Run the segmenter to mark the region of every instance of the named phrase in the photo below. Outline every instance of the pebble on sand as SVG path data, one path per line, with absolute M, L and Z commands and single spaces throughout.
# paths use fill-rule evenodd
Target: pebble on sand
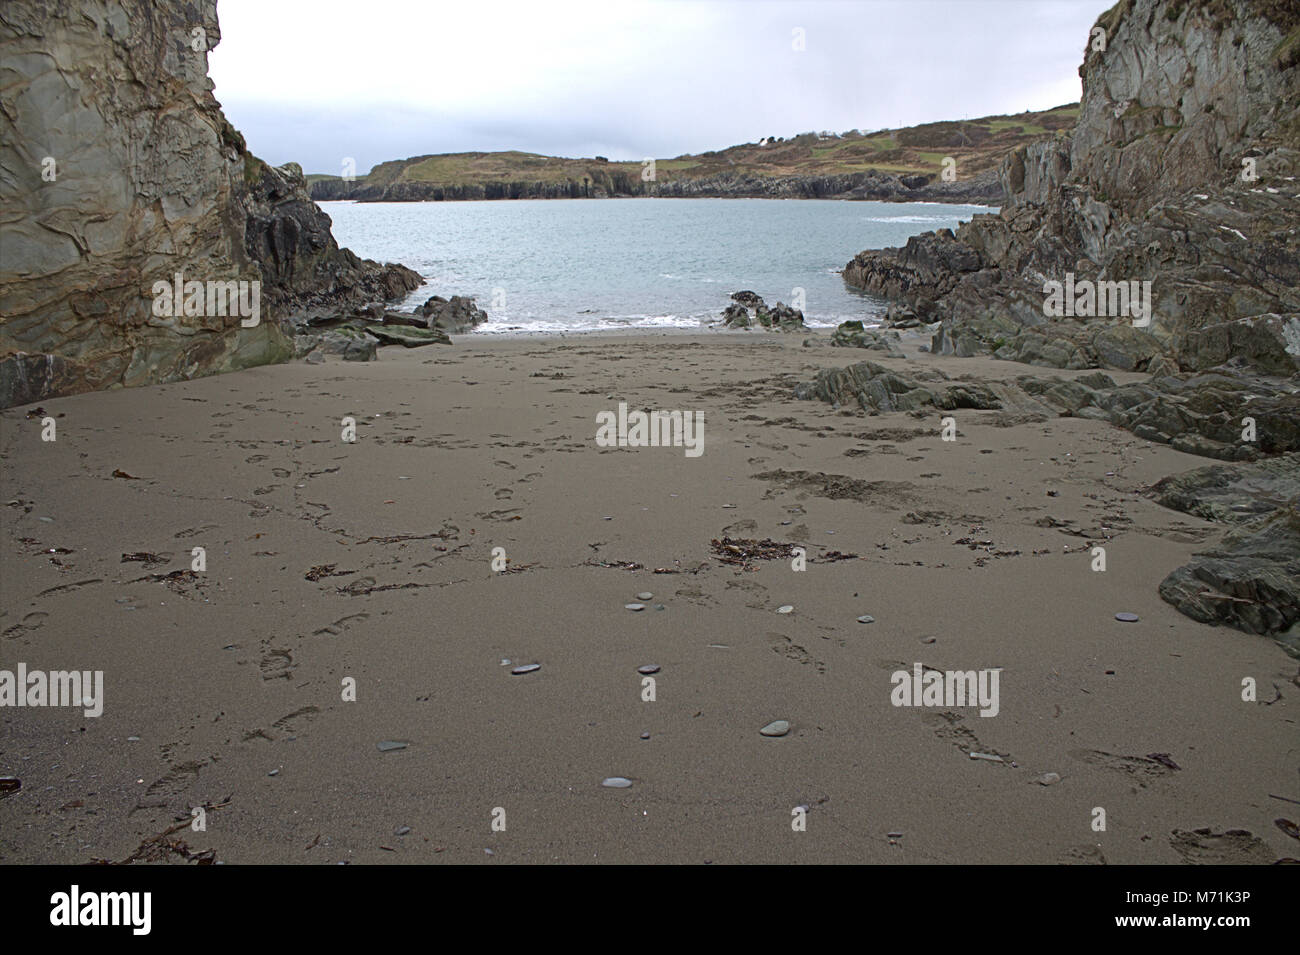
M 779 614 L 787 614 L 791 613 L 794 609 L 793 605 L 783 605 L 778 607 L 776 612 Z
M 660 671 L 661 667 L 655 664 L 648 664 L 637 667 L 637 672 L 644 675 L 648 675 L 656 673 Z
M 620 789 L 629 788 L 632 784 L 631 780 L 624 777 L 616 777 L 605 778 L 602 782 L 602 787 L 609 788 Z
M 857 618 L 857 622 L 864 624 L 870 624 L 875 622 L 875 618 L 870 615 L 862 615 Z
M 647 601 L 653 598 L 653 593 L 649 592 L 641 592 L 636 595 L 637 599 L 643 601 Z
M 785 720 L 775 720 L 760 729 L 760 734 L 766 737 L 781 737 L 785 735 L 789 732 L 790 726 L 789 722 Z
M 389 740 L 378 742 L 377 746 L 380 752 L 387 752 L 405 749 L 409 745 L 406 742 Z
M 1050 786 L 1060 782 L 1061 778 L 1059 774 L 1051 772 L 1047 772 L 1040 776 L 1037 781 L 1041 785 L 1046 786 Z
M 1136 614 L 1125 612 L 1115 613 L 1115 619 L 1122 622 L 1138 622 L 1140 618 Z
M 636 612 L 644 610 L 645 608 L 644 604 L 638 603 L 630 603 L 625 605 L 625 609 L 631 611 Z
M 522 675 L 540 670 L 541 666 L 540 664 L 532 663 L 514 667 L 511 671 L 512 675 Z

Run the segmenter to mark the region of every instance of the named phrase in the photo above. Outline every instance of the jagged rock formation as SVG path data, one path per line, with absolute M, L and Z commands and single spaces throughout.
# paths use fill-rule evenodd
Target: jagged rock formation
M 752 291 L 732 293 L 733 302 L 723 312 L 723 323 L 727 328 L 746 329 L 757 326 L 769 331 L 795 332 L 808 330 L 802 311 L 780 302 L 770 309 L 761 297 Z
M 1282 392 L 1272 391 L 1267 380 L 1253 376 L 1212 374 L 1167 376 L 1121 386 L 1100 371 L 1073 379 L 1019 376 L 1012 382 L 976 382 L 953 379 L 939 369 L 893 370 L 871 360 L 840 368 L 823 369 L 813 381 L 795 386 L 796 398 L 824 400 L 838 407 L 855 404 L 869 414 L 927 408 L 1001 410 L 1039 417 L 1074 416 L 1106 421 L 1148 440 L 1164 443 L 1184 452 L 1230 461 L 1252 460 L 1262 455 L 1300 450 L 1300 384 L 1288 384 Z M 889 340 L 867 331 L 861 338 L 851 322 L 838 328 L 831 343 L 889 351 Z
M 884 352 L 888 356 L 901 358 L 905 356 L 898 345 L 899 336 L 897 331 L 883 332 L 866 329 L 862 321 L 847 321 L 840 324 L 832 334 L 830 344 L 834 347 L 854 347 Z
M 1102 367 L 1151 372 L 1149 383 L 1117 388 L 1019 382 L 1017 389 L 1071 414 L 1098 417 L 1184 451 L 1235 461 L 1300 447 L 1300 125 L 1300 6 L 1292 0 L 1122 0 L 1098 19 L 1081 65 L 1084 93 L 1075 130 L 1022 147 L 1004 161 L 1001 174 L 1009 199 L 998 214 L 978 216 L 958 229 L 915 236 L 904 248 L 862 252 L 843 271 L 848 283 L 909 303 L 923 320 L 940 323 L 931 342 L 932 353 L 962 356 L 981 354 L 1060 368 Z M 1235 530 L 1216 549 L 1170 575 L 1159 588 L 1163 598 L 1194 619 L 1259 633 L 1283 631 L 1300 619 L 1300 519 L 1295 498 L 1267 518 Z M 899 382 L 856 366 L 822 377 L 804 390 L 822 397 L 855 395 L 867 406 L 898 401 Z M 1052 283 L 1087 289 L 1094 299 L 1071 299 L 1083 309 L 1048 309 Z M 959 399 L 948 387 L 902 390 L 903 401 L 951 402 Z M 1293 486 L 1300 480 L 1300 456 L 1288 455 L 1275 465 Z M 1252 472 L 1222 479 L 1249 498 Z M 1139 294 L 1141 309 L 1124 308 L 1123 289 Z M 1270 433 L 1248 442 L 1249 424 Z
M 1009 198 L 999 214 L 978 216 L 958 229 L 915 236 L 904 248 L 862 252 L 844 268 L 849 284 L 908 302 L 927 320 L 944 322 L 931 347 L 937 354 L 986 354 L 1060 367 L 1144 368 L 1159 355 L 1182 370 L 1207 370 L 1236 357 L 1263 374 L 1291 375 L 1300 369 L 1300 185 L 1300 6 L 1283 0 L 1124 0 L 1099 18 L 1080 70 L 1085 90 L 1075 130 L 1022 147 L 1005 160 L 1000 174 Z M 1045 282 L 1064 280 L 1067 273 L 1090 282 L 1152 282 L 1150 324 L 1136 330 L 1130 317 L 1082 323 L 1051 321 L 1044 314 Z M 1127 326 L 1120 348 L 1098 348 L 1098 325 Z
M 292 164 L 275 170 L 254 157 L 220 110 L 207 75 L 207 51 L 220 40 L 214 0 L 9 0 L 0 7 L 0 51 L 5 79 L 0 85 L 0 408 L 88 390 L 175 380 L 288 359 L 294 350 L 281 321 L 298 311 L 317 312 L 403 294 L 421 284 L 417 274 L 400 266 L 379 266 L 338 247 L 330 233 L 330 219 L 308 198 L 301 170 Z M 227 283 L 260 282 L 258 324 L 205 294 L 161 315 L 154 282 L 172 283 L 178 273 L 184 282 Z
M 1170 573 L 1158 588 L 1162 598 L 1190 617 L 1207 624 L 1222 624 L 1256 634 L 1284 634 L 1300 622 L 1300 455 L 1290 454 L 1239 467 L 1210 466 L 1161 480 L 1151 490 L 1151 496 L 1162 505 L 1207 519 L 1228 524 L 1230 529 L 1217 544 L 1197 554 L 1196 559 Z M 1292 633 L 1286 642 L 1291 652 L 1300 656 L 1300 634 Z
M 454 296 L 449 300 L 436 295 L 428 299 L 421 307 L 419 312 L 426 320 L 426 326 L 431 329 L 436 328 L 449 333 L 461 333 L 487 321 L 488 317 L 487 313 L 477 307 L 473 297 Z

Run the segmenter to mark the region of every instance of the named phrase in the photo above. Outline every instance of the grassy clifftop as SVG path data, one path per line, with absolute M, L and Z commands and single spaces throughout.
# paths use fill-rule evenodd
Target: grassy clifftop
M 1078 115 L 1077 103 L 1046 111 L 926 124 L 897 130 L 806 133 L 791 137 L 774 137 L 721 150 L 655 160 L 657 182 L 705 179 L 722 174 L 768 178 L 838 176 L 870 172 L 940 178 L 945 157 L 955 159 L 957 175 L 964 180 L 996 169 L 1003 157 L 1021 145 L 1061 129 L 1071 129 Z M 611 162 L 599 157 L 575 159 L 545 156 L 517 151 L 427 155 L 381 163 L 355 182 L 356 187 L 385 188 L 400 184 L 424 184 L 456 188 L 488 184 L 525 182 L 561 184 L 624 179 L 635 182 L 641 179 L 642 162 Z M 309 183 L 339 180 L 338 175 L 308 175 Z

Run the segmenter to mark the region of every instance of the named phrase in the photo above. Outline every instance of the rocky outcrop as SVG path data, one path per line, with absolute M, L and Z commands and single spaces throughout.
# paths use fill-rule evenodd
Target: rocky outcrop
M 1184 452 L 1229 461 L 1253 460 L 1259 456 L 1300 450 L 1300 383 L 1290 384 L 1281 392 L 1272 391 L 1267 380 L 1245 374 L 1216 374 L 1167 376 L 1121 386 L 1102 372 L 1073 378 L 1020 376 L 1009 382 L 975 383 L 953 379 L 938 369 L 895 371 L 871 360 L 840 368 L 823 369 L 814 380 L 795 387 L 796 398 L 819 399 L 838 407 L 855 405 L 870 414 L 928 408 L 1002 410 L 1043 417 L 1068 416 L 1092 418 L 1114 424 L 1145 439 L 1169 445 Z M 838 343 L 871 348 L 874 342 L 847 324 Z
M 936 175 L 899 175 L 875 170 L 841 175 L 809 176 L 762 176 L 738 173 L 722 173 L 694 178 L 642 180 L 640 176 L 616 171 L 608 172 L 594 171 L 582 181 L 519 181 L 448 184 L 405 180 L 381 184 L 368 184 L 364 178 L 348 182 L 341 179 L 323 179 L 312 182 L 310 193 L 314 200 L 397 201 L 439 201 L 509 199 L 596 198 L 649 196 L 679 198 L 843 198 L 847 199 L 971 203 L 997 203 L 1003 200 L 1003 185 L 996 172 L 985 172 L 961 181 L 946 182 Z
M 330 233 L 330 219 L 309 199 L 300 169 L 292 165 L 274 169 L 254 157 L 220 111 L 207 76 L 207 52 L 221 39 L 214 0 L 11 0 L 0 6 L 0 52 L 5 80 L 0 85 L 0 408 L 88 390 L 163 382 L 289 359 L 294 349 L 284 321 L 293 314 L 325 311 L 404 294 L 421 283 L 410 269 L 367 262 L 338 247 Z M 227 296 L 242 290 L 236 306 Z
M 727 306 L 723 313 L 723 324 L 729 328 L 760 328 L 772 331 L 789 332 L 808 331 L 802 311 L 780 302 L 769 309 L 762 297 L 751 291 L 732 293 L 733 303 Z
M 1170 573 L 1159 586 L 1160 596 L 1190 617 L 1204 623 L 1227 625 L 1250 633 L 1283 635 L 1300 621 L 1300 455 L 1289 454 L 1248 465 L 1210 466 L 1161 480 L 1149 494 L 1162 505 L 1209 520 L 1228 524 L 1230 529 L 1217 544 L 1197 554 L 1194 560 Z M 1300 641 L 1293 632 L 1287 644 L 1292 652 L 1300 656 Z
M 1000 174 L 1008 198 L 998 215 L 980 215 L 958 228 L 913 237 L 903 248 L 862 252 L 843 271 L 849 284 L 909 303 L 926 321 L 943 321 L 932 348 L 936 353 L 985 354 L 1064 367 L 1142 368 L 1157 358 L 1184 371 L 1204 371 L 1237 357 L 1261 374 L 1291 376 L 1300 371 L 1300 183 L 1300 7 L 1290 3 L 1237 0 L 1123 0 L 1100 18 L 1080 69 L 1085 90 L 1075 130 L 1022 147 L 1004 161 Z M 1045 314 L 1046 284 L 1067 279 L 1083 282 L 1151 282 L 1150 314 L 1138 325 L 1143 335 L 1093 331 L 1092 324 L 1135 326 L 1125 314 L 1062 323 Z
M 421 306 L 419 312 L 426 320 L 426 327 L 439 329 L 445 333 L 462 333 L 489 320 L 487 313 L 477 307 L 473 297 L 453 296 L 450 300 L 434 295 Z
M 851 320 L 841 323 L 832 334 L 830 344 L 834 347 L 848 347 L 868 349 L 883 352 L 891 357 L 905 357 L 897 343 L 899 339 L 898 332 L 883 332 L 866 329 L 862 321 Z

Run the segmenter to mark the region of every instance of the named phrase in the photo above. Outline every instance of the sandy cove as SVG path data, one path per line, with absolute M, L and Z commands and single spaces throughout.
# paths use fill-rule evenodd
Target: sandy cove
M 1295 815 L 1296 782 L 1295 663 L 1270 639 L 1192 622 L 1157 597 L 1157 583 L 1222 528 L 1160 507 L 1140 495 L 1156 479 L 1208 463 L 1095 421 L 1071 418 L 999 428 L 991 412 L 957 411 L 958 441 L 941 442 L 939 415 L 864 414 L 790 397 L 794 383 L 865 357 L 848 349 L 801 348 L 802 336 L 642 334 L 612 337 L 459 339 L 453 348 L 384 351 L 377 363 L 284 364 L 183 383 L 44 401 L 58 438 L 47 444 L 29 407 L 0 413 L 4 544 L 0 560 L 0 668 L 103 670 L 106 700 L 99 719 L 65 707 L 0 709 L 0 774 L 20 777 L 22 790 L 0 798 L 0 856 L 6 863 L 199 858 L 230 862 L 1269 862 L 1297 851 L 1272 820 Z M 594 418 L 618 405 L 705 413 L 704 452 L 597 447 Z M 1000 711 L 891 705 L 891 673 L 920 663 L 946 671 L 1001 667 Z M 709 542 L 720 537 L 771 539 L 807 547 L 807 571 L 777 559 L 742 568 L 717 560 Z M 880 363 L 994 378 L 1025 374 L 1022 364 L 923 356 Z M 1087 538 L 1109 536 L 1106 573 L 1092 572 Z M 659 664 L 654 702 L 643 702 L 642 664 Z M 208 806 L 206 832 L 183 827 L 192 806 Z M 791 721 L 788 736 L 765 739 L 758 730 L 776 718 Z M 1241 702 L 1241 680 L 1258 681 L 1260 703 Z M 189 575 L 194 546 L 206 548 L 206 573 Z M 343 417 L 357 419 L 357 443 L 340 440 Z M 794 807 L 808 806 L 806 832 L 791 831 Z M 494 547 L 505 548 L 509 572 L 492 571 Z M 623 609 L 645 590 L 654 593 L 641 613 Z M 356 703 L 341 700 L 344 678 L 356 679 Z M 1092 830 L 1095 806 L 1106 809 L 1106 832 Z M 601 787 L 613 775 L 633 780 L 626 790 Z

